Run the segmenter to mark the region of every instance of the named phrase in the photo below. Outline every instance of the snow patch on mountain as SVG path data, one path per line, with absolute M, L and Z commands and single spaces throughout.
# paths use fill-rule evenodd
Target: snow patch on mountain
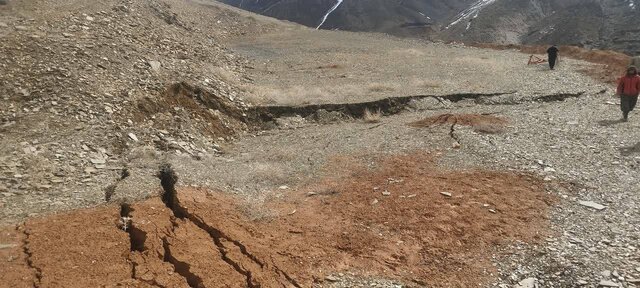
M 455 20 L 445 27 L 445 29 L 448 29 L 453 26 L 461 22 L 461 21 L 469 19 L 471 17 L 476 18 L 481 11 L 481 10 L 497 1 L 498 0 L 479 0 L 479 1 L 472 5 L 468 8 L 461 12 L 455 19 Z M 467 30 L 470 26 L 469 23 L 467 27 Z
M 627 0 L 624 2 L 627 2 L 630 9 L 634 10 L 636 9 L 636 5 L 635 0 Z
M 338 0 L 336 4 L 332 7 L 331 8 L 323 17 L 320 24 L 315 28 L 318 29 L 325 23 L 325 22 L 330 14 L 332 13 L 342 4 L 343 0 Z

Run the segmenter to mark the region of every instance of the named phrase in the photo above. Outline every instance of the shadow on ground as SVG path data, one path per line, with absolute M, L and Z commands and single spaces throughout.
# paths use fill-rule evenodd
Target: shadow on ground
M 640 153 L 640 142 L 639 142 L 634 145 L 630 146 L 622 147 L 619 148 L 621 155 L 625 156 L 629 156 L 633 154 L 637 154 Z
M 615 120 L 604 120 L 598 121 L 598 124 L 601 126 L 606 127 L 615 125 L 625 122 L 621 119 L 617 119 Z

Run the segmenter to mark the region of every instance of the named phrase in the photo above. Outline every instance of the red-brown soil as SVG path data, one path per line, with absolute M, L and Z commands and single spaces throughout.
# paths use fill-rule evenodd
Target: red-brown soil
M 3 260 L 12 257 L 8 265 L 0 265 L 3 287 L 46 287 L 310 287 L 330 273 L 348 271 L 368 276 L 379 276 L 432 287 L 470 287 L 488 283 L 494 270 L 491 258 L 497 247 L 514 241 L 539 242 L 547 235 L 547 211 L 554 199 L 546 193 L 542 183 L 532 176 L 490 171 L 443 171 L 437 168 L 428 153 L 415 153 L 410 155 L 381 157 L 372 162 L 344 156 L 334 158 L 326 168 L 330 175 L 314 184 L 293 191 L 267 205 L 280 216 L 251 221 L 245 213 L 247 206 L 239 200 L 221 192 L 179 187 L 177 204 L 171 210 L 158 198 L 132 204 L 131 210 L 123 213 L 133 218 L 128 233 L 119 228 L 120 208 L 114 205 L 29 220 L 21 227 L 2 230 L 1 242 L 16 245 L 0 251 Z

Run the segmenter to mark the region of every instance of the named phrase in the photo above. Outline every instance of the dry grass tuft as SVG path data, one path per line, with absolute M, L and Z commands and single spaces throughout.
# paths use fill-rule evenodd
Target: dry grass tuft
M 368 90 L 371 92 L 383 92 L 394 91 L 395 89 L 394 87 L 385 83 L 371 83 L 370 85 L 369 83 Z
M 413 81 L 413 85 L 420 88 L 440 88 L 442 87 L 442 83 L 438 82 L 439 81 L 431 80 L 417 79 Z
M 328 64 L 330 65 L 326 65 L 318 66 L 317 69 L 335 69 L 344 68 L 340 65 L 338 64 Z
M 211 69 L 211 73 L 224 82 L 230 84 L 238 84 L 240 81 L 239 77 L 232 71 L 229 70 L 222 67 L 215 67 Z
M 366 109 L 364 110 L 363 119 L 365 123 L 379 123 L 381 120 L 382 116 L 382 112 L 379 110 L 375 111 L 377 112 L 372 112 L 368 109 Z

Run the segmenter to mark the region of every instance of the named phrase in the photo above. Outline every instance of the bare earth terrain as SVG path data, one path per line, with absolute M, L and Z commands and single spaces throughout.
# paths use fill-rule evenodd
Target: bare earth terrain
M 605 69 L 604 65 L 563 58 L 558 69 L 549 72 L 543 65 L 526 66 L 529 54 L 398 39 L 383 35 L 310 30 L 205 1 L 91 1 L 14 1 L 0 7 L 0 150 L 0 287 L 635 287 L 640 284 L 638 183 L 635 176 L 640 163 L 639 118 L 622 124 L 611 86 L 583 72 Z

